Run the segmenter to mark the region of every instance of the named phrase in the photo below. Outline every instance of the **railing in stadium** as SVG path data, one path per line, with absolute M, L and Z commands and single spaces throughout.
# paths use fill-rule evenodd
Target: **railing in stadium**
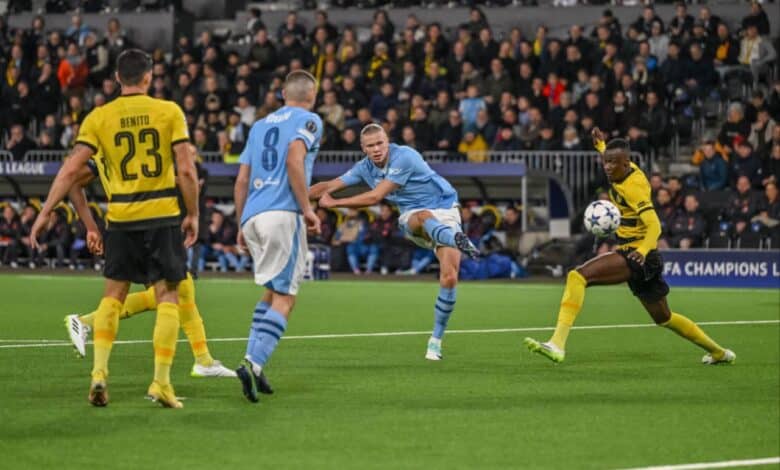
M 488 152 L 486 162 L 492 163 L 524 163 L 529 173 L 553 173 L 559 175 L 564 183 L 571 189 L 576 207 L 592 198 L 591 184 L 601 170 L 598 153 L 594 151 L 505 151 L 501 152 Z M 342 163 L 347 164 L 356 162 L 364 157 L 360 151 L 321 151 L 318 156 L 318 162 L 332 164 Z M 42 151 L 36 150 L 25 153 L 25 161 L 44 162 L 58 162 L 68 153 L 63 151 Z M 431 163 L 466 162 L 465 156 L 448 152 L 432 151 L 423 153 L 426 160 Z M 632 153 L 632 160 L 645 171 L 650 171 L 652 163 L 651 157 L 638 153 Z M 200 152 L 205 163 L 224 163 L 223 154 L 219 152 Z
M 11 161 L 13 160 L 13 154 L 7 151 L 0 150 L 0 162 Z

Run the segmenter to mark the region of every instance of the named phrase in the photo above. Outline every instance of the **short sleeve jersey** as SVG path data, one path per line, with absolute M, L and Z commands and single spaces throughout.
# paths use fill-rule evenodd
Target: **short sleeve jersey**
M 388 180 L 398 185 L 398 189 L 388 195 L 387 199 L 398 206 L 401 212 L 418 209 L 445 209 L 452 208 L 458 201 L 458 196 L 456 191 L 449 182 L 439 175 L 428 165 L 417 151 L 410 147 L 390 144 L 388 160 L 384 168 L 379 168 L 367 157 L 362 159 L 340 178 L 348 187 L 363 182 L 373 189 L 384 180 Z
M 646 228 L 639 216 L 643 211 L 654 210 L 651 197 L 651 188 L 648 180 L 640 168 L 632 162 L 629 174 L 620 182 L 611 184 L 609 191 L 610 200 L 619 208 L 621 215 L 621 224 L 616 234 L 620 239 L 641 241 L 645 237 Z
M 178 105 L 170 101 L 161 100 L 138 94 L 134 95 L 122 95 L 110 103 L 94 109 L 83 121 L 76 143 L 90 147 L 95 153 L 94 157 L 99 176 L 108 196 L 106 219 L 108 230 L 135 230 L 165 226 L 178 225 L 180 211 L 177 199 L 175 160 L 173 148 L 176 144 L 189 141 L 188 131 L 184 115 Z
M 286 165 L 289 145 L 296 140 L 302 140 L 307 150 L 304 164 L 307 187 L 310 184 L 314 162 L 319 148 L 323 125 L 319 116 L 302 108 L 285 106 L 254 124 L 250 131 L 248 141 L 239 159 L 240 164 L 250 165 L 250 179 L 247 200 L 242 216 L 242 224 L 254 215 L 268 211 L 288 211 L 301 213 L 301 209 L 290 187 Z

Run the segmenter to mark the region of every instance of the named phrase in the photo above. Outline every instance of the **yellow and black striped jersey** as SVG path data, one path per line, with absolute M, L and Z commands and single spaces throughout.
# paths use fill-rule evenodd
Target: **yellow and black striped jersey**
M 173 102 L 138 94 L 134 95 L 123 95 L 111 102 L 95 109 L 87 116 L 81 126 L 77 142 L 93 149 L 100 179 L 108 198 L 106 218 L 108 229 L 136 230 L 178 224 L 180 212 L 177 196 L 175 160 L 173 145 L 190 140 L 184 115 L 179 106 Z
M 647 228 L 639 215 L 648 210 L 655 210 L 652 201 L 650 184 L 642 170 L 632 162 L 627 176 L 620 182 L 611 183 L 608 193 L 611 200 L 618 208 L 621 214 L 621 222 L 617 232 L 617 236 L 622 246 L 637 247 L 644 238 L 647 232 Z

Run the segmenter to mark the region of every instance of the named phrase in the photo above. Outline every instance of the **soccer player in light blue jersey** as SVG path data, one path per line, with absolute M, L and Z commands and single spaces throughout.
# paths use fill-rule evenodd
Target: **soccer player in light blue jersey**
M 237 218 L 241 228 L 238 234 L 238 245 L 248 248 L 253 258 L 255 283 L 267 288 L 255 308 L 245 357 L 236 372 L 242 386 L 244 395 L 252 402 L 258 402 L 258 393 L 273 393 L 263 373 L 263 369 L 285 331 L 304 271 L 307 249 L 306 233 L 320 233 L 320 221 L 312 209 L 308 195 L 313 165 L 318 151 L 322 130 L 321 118 L 310 111 L 315 103 L 317 88 L 316 79 L 306 71 L 294 71 L 287 76 L 283 88 L 285 106 L 254 124 L 250 131 L 247 144 L 240 157 L 240 167 L 234 190 Z
M 318 199 L 321 207 L 349 207 L 356 208 L 374 205 L 385 199 L 398 206 L 401 213 L 399 222 L 407 238 L 419 246 L 434 250 L 440 263 L 440 290 L 435 304 L 433 333 L 428 342 L 425 359 L 437 361 L 442 359 L 441 343 L 448 321 L 454 309 L 461 252 L 475 258 L 480 254 L 462 231 L 457 191 L 447 181 L 431 169 L 418 152 L 412 148 L 389 143 L 388 137 L 383 128 L 376 124 L 368 124 L 361 132 L 361 148 L 367 156 L 341 177 L 313 185 L 310 192 L 311 199 Z M 352 197 L 333 199 L 331 193 L 362 182 L 367 184 L 371 190 Z

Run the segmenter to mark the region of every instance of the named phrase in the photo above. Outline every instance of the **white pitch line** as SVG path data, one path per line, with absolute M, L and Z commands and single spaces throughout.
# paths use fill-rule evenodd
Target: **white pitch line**
M 282 336 L 283 340 L 299 340 L 353 338 L 411 336 L 430 335 L 430 330 L 412 331 L 334 334 L 298 335 Z M 555 327 L 526 327 L 522 328 L 476 329 L 447 330 L 447 334 L 479 334 L 525 332 L 553 331 Z M 71 343 L 60 340 L 39 340 L 44 342 L 39 343 L 11 344 L 0 345 L 0 349 L 41 348 L 70 346 Z M 597 330 L 643 328 L 657 327 L 651 323 L 641 324 L 621 324 L 574 326 L 573 330 Z M 697 324 L 706 326 L 780 324 L 780 320 L 737 320 L 735 321 L 720 321 L 700 322 Z M 237 342 L 246 341 L 246 337 L 230 337 L 226 338 L 208 338 L 209 342 Z M 113 344 L 150 344 L 152 340 L 117 340 Z M 177 342 L 186 343 L 187 339 L 181 339 Z M 28 340 L 16 340 L 21 343 Z
M 780 463 L 780 457 L 772 457 L 768 458 L 741 460 L 735 460 L 714 462 L 685 464 L 642 467 L 631 468 L 625 470 L 694 470 L 705 469 L 728 468 L 777 464 Z

